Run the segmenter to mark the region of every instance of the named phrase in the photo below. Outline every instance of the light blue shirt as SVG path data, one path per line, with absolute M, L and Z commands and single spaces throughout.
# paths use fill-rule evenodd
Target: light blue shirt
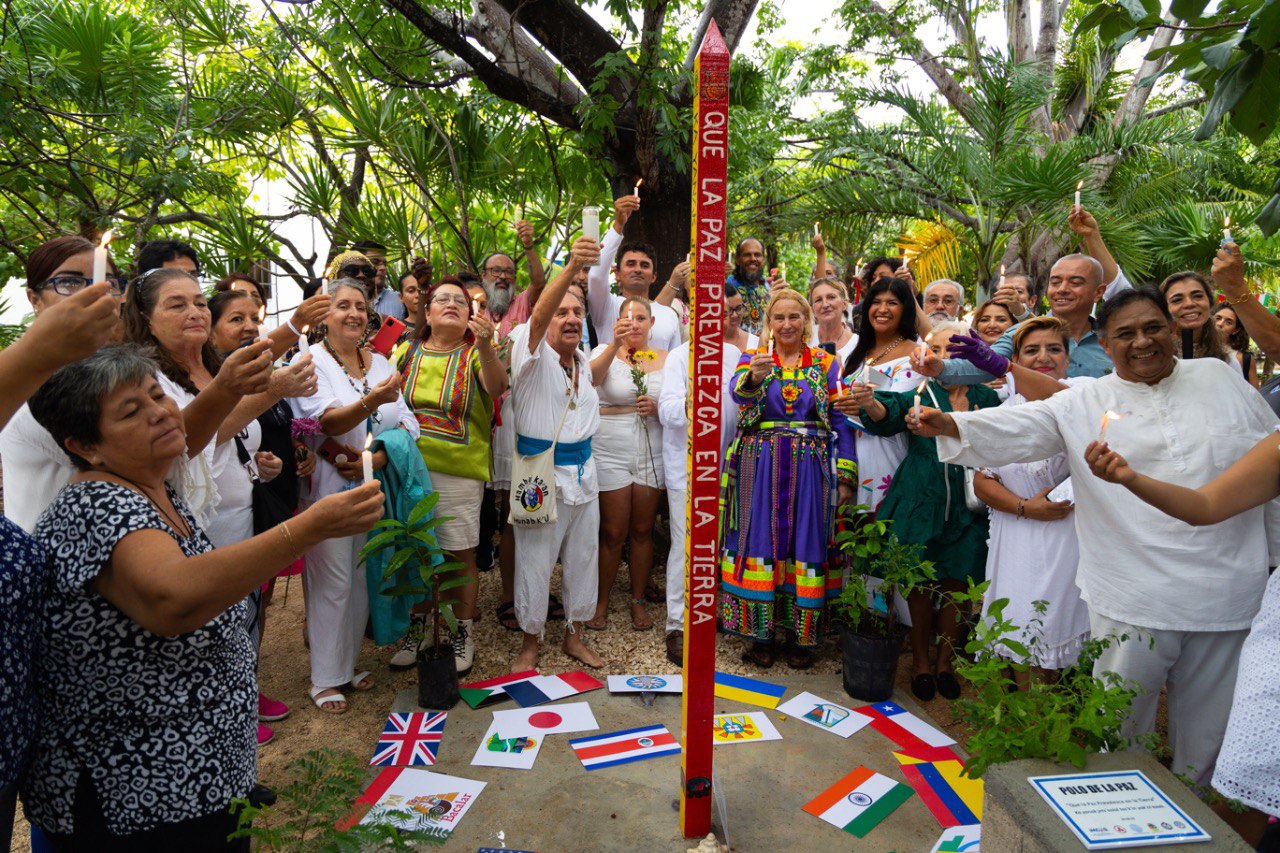
M 377 312 L 385 316 L 390 316 L 402 320 L 407 319 L 407 310 L 396 291 L 389 287 L 384 287 L 376 299 L 374 307 Z

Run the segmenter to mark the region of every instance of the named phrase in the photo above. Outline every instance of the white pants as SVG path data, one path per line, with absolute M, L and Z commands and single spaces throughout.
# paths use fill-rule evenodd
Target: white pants
M 571 623 L 586 621 L 594 616 L 598 591 L 599 503 L 594 499 L 582 505 L 570 506 L 557 498 L 557 522 L 553 524 L 531 525 L 513 525 L 515 553 L 514 595 L 516 617 L 522 632 L 541 636 L 546 625 L 551 575 L 558 557 L 562 567 L 562 596 L 567 620 Z
M 1210 781 L 1224 737 L 1234 692 L 1240 651 L 1249 630 L 1214 632 L 1190 632 L 1142 628 L 1113 620 L 1090 611 L 1090 619 L 1093 638 L 1112 637 L 1112 644 L 1095 663 L 1094 674 L 1110 671 L 1139 684 L 1145 691 L 1136 696 L 1121 733 L 1128 738 L 1154 731 L 1161 689 L 1168 688 L 1169 739 L 1174 750 L 1172 772 L 1187 775 L 1206 786 Z M 1130 638 L 1120 643 L 1114 639 L 1126 633 Z
M 665 629 L 667 633 L 684 629 L 686 592 L 686 500 L 687 492 L 668 489 L 668 498 L 671 542 L 666 567 L 667 616 Z
M 367 534 L 324 540 L 307 552 L 303 579 L 308 637 L 310 645 L 311 679 L 313 685 L 320 688 L 337 687 L 347 684 L 353 677 L 369 613 L 365 565 L 357 565 L 359 552 L 366 542 Z

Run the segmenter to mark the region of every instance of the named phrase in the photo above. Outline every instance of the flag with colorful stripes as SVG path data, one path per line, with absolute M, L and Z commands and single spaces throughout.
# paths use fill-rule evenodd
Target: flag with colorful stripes
M 714 678 L 714 695 L 721 698 L 754 704 L 771 709 L 775 709 L 786 690 L 785 686 L 747 677 L 716 671 Z
M 891 700 L 853 709 L 857 713 L 862 714 L 871 718 L 873 728 L 900 746 L 910 749 L 944 746 L 954 744 L 955 740 Z
M 912 795 L 909 787 L 860 765 L 852 772 L 804 806 L 803 810 L 858 837 L 863 837 Z
M 971 779 L 962 775 L 964 767 L 963 763 L 957 759 L 934 761 L 918 760 L 907 753 L 895 752 L 905 778 L 944 829 L 981 823 L 984 784 L 981 779 Z
M 680 744 L 664 725 L 655 725 L 569 740 L 570 745 L 586 770 L 593 770 L 668 755 L 678 755 L 681 751 Z
M 538 673 L 535 669 L 520 672 L 465 684 L 460 687 L 460 696 L 473 710 L 505 700 L 509 697 L 505 689 L 508 685 L 538 677 Z
M 504 685 L 505 692 L 522 707 L 531 707 L 560 699 L 603 688 L 604 684 L 581 670 L 553 675 L 538 676 Z

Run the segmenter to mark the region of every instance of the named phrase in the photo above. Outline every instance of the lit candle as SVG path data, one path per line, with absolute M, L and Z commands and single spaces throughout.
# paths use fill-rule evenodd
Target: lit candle
M 309 341 L 307 336 L 309 329 L 309 325 L 304 325 L 299 334 L 298 347 L 301 355 L 310 355 Z
M 779 280 L 786 282 L 786 265 L 785 261 L 779 263 Z
M 921 397 L 919 387 L 917 387 L 914 396 L 914 414 L 917 425 L 919 425 L 921 412 Z
M 1224 244 L 1234 242 L 1230 229 L 1230 225 L 1231 219 L 1229 215 L 1224 218 L 1223 241 Z
M 363 472 L 363 482 L 367 483 L 373 481 L 373 466 L 372 453 L 370 449 L 373 439 L 373 434 L 370 432 L 367 436 L 364 449 L 361 455 Z
M 814 236 L 816 237 L 820 236 L 820 230 L 819 221 L 814 221 Z
M 1080 180 L 1077 185 L 1074 197 L 1074 208 L 1078 210 L 1081 208 L 1081 192 L 1083 184 L 1083 180 Z
M 266 309 L 265 305 L 260 308 L 258 315 L 258 338 L 260 341 L 267 340 L 267 331 L 265 325 Z
M 918 355 L 921 362 L 925 360 L 930 353 L 929 347 L 934 333 L 930 332 L 922 341 L 918 349 Z
M 775 354 L 775 342 L 771 334 L 768 345 L 768 351 L 771 357 Z
M 588 206 L 583 208 L 582 221 L 582 227 L 583 235 L 592 239 L 598 242 L 600 237 L 599 216 L 600 212 L 600 208 L 595 206 Z
M 865 385 L 869 384 L 869 373 L 870 367 L 868 363 L 864 362 L 861 373 L 861 377 L 860 380 L 861 384 Z
M 640 192 L 640 188 L 643 183 L 643 178 L 637 178 L 633 191 L 633 195 L 638 197 Z
M 94 250 L 92 270 L 92 283 L 96 284 L 105 281 L 107 272 L 108 252 L 107 248 L 114 236 L 112 230 L 108 229 L 102 235 L 100 245 Z
M 1000 268 L 999 284 L 999 288 L 1003 288 L 1005 285 L 1005 266 L 1003 263 Z
M 480 304 L 478 298 L 473 298 L 471 305 L 472 310 L 472 314 L 478 316 L 481 310 Z
M 1114 411 L 1108 410 L 1101 417 L 1100 431 L 1097 440 L 1101 442 L 1105 441 L 1109 422 L 1120 419 L 1122 416 Z

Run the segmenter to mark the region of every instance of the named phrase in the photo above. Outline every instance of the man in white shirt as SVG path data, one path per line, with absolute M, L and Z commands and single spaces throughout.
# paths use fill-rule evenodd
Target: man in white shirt
M 687 459 L 690 394 L 689 387 L 689 343 L 684 343 L 669 352 L 663 368 L 663 379 L 658 404 L 659 419 L 663 426 L 663 459 L 669 509 L 671 542 L 666 568 L 667 611 L 665 644 L 668 659 L 678 666 L 683 666 L 683 636 L 685 597 Z M 721 461 L 736 432 L 737 407 L 729 393 L 728 386 L 741 356 L 741 350 L 726 342 L 722 347 L 722 366 Z
M 1193 527 L 1165 515 L 1122 488 L 1093 477 L 1083 456 L 1087 445 L 1098 437 L 1104 413 L 1118 413 L 1108 424 L 1106 437 L 1113 447 L 1144 473 L 1195 489 L 1215 478 L 1276 427 L 1277 417 L 1235 369 L 1216 359 L 1177 360 L 1172 320 L 1162 298 L 1153 292 L 1129 290 L 1107 301 L 1098 316 L 1102 344 L 1115 364 L 1115 373 L 1058 394 L 1045 401 L 976 412 L 945 414 L 925 408 L 918 433 L 938 436 L 939 460 L 974 467 L 1038 461 L 1066 451 L 1078 508 L 1074 512 L 1080 547 L 1077 583 L 1089 608 L 1093 636 L 1113 638 L 1095 666 L 1095 674 L 1111 671 L 1142 686 L 1122 731 L 1129 737 L 1153 730 L 1162 687 L 1168 689 L 1169 732 L 1174 751 L 1173 769 L 1208 785 L 1222 742 L 1234 688 L 1239 651 L 1259 604 L 1280 539 L 1276 501 L 1216 525 Z
M 656 279 L 656 259 L 653 248 L 645 243 L 623 243 L 623 230 L 628 219 L 639 206 L 639 198 L 633 194 L 615 199 L 615 220 L 602 239 L 600 260 L 588 272 L 588 300 L 591 318 L 600 344 L 607 344 L 613 339 L 613 328 L 619 316 L 621 305 L 626 298 L 650 299 L 650 289 Z M 666 305 L 651 303 L 653 322 L 650 338 L 651 348 L 669 352 L 682 342 L 681 320 L 675 310 Z M 609 269 L 614 271 L 620 294 L 611 294 L 609 286 Z
M 513 673 L 533 669 L 537 665 L 540 639 L 547 619 L 550 579 L 555 564 L 560 558 L 566 623 L 564 653 L 592 667 L 604 666 L 604 661 L 582 641 L 582 624 L 595 613 L 598 585 L 599 510 L 596 466 L 591 454 L 591 440 L 599 425 L 599 400 L 593 384 L 589 361 L 579 347 L 585 324 L 585 306 L 568 288 L 576 273 L 599 258 L 599 244 L 585 236 L 574 242 L 568 265 L 544 291 L 527 323 L 516 328 L 511 337 L 511 408 L 517 438 L 511 473 L 511 501 L 524 501 L 520 460 L 553 449 L 556 521 L 539 524 L 513 524 L 515 541 L 515 611 L 523 636 L 522 647 L 512 666 Z

